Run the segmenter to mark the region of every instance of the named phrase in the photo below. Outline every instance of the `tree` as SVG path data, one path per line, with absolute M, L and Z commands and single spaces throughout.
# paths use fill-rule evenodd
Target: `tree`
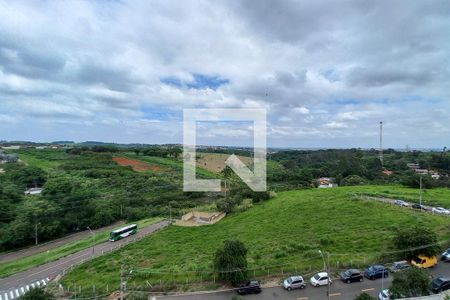
M 34 288 L 32 289 L 23 295 L 18 299 L 22 300 L 49 300 L 54 299 L 54 296 L 43 289 L 39 288 Z
M 401 251 L 404 258 L 410 259 L 420 254 L 429 256 L 433 256 L 441 250 L 438 241 L 438 236 L 433 230 L 429 228 L 424 224 L 420 224 L 413 227 L 408 228 L 404 228 L 398 229 L 394 238 L 394 244 L 396 248 Z
M 377 299 L 371 296 L 365 292 L 364 292 L 362 293 L 355 298 L 354 300 L 375 300 Z
M 391 288 L 390 287 L 391 298 L 394 299 L 414 297 L 425 296 L 430 294 L 431 279 L 429 274 L 425 270 L 416 268 L 408 268 L 408 269 L 395 273 Z
M 247 262 L 247 250 L 245 246 L 241 241 L 237 240 L 226 240 L 224 244 L 223 248 L 217 250 L 214 259 L 214 267 L 218 275 L 219 279 L 226 281 L 235 286 L 244 281 L 248 279 Z
M 351 186 L 364 185 L 368 183 L 368 181 L 360 176 L 356 175 L 350 175 L 341 180 L 340 184 L 343 186 Z

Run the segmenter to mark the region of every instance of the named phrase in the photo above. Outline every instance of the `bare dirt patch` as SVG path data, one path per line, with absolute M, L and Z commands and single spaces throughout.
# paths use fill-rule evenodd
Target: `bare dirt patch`
M 224 169 L 225 165 L 225 161 L 229 158 L 230 154 L 208 153 L 198 153 L 199 157 L 197 160 L 197 166 L 208 170 L 214 172 L 218 173 L 222 171 Z M 238 158 L 246 165 L 248 166 L 252 163 L 252 158 L 248 157 L 240 156 L 238 154 Z
M 141 172 L 149 170 L 154 171 L 162 171 L 162 168 L 158 166 L 147 163 L 142 161 L 120 157 L 114 157 L 113 160 L 118 164 L 122 166 L 131 166 L 134 171 Z

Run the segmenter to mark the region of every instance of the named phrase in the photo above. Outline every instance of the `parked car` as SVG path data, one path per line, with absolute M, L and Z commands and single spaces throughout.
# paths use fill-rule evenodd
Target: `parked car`
M 393 273 L 398 272 L 398 271 L 406 269 L 410 267 L 410 264 L 405 260 L 403 261 L 398 261 L 393 263 L 389 270 Z
M 246 283 L 247 284 L 240 285 L 237 292 L 241 295 L 252 294 L 257 294 L 261 292 L 262 290 L 259 282 L 255 280 L 252 280 Z
M 450 279 L 446 278 L 448 277 L 439 276 L 441 277 L 434 278 L 432 281 L 432 289 L 434 293 L 440 293 L 446 290 L 450 289 Z
M 331 285 L 332 281 L 329 277 L 327 272 L 321 272 L 316 274 L 310 279 L 311 286 L 312 285 L 316 287 L 323 286 L 328 284 L 328 280 L 329 281 Z
M 432 210 L 433 213 L 441 214 L 450 215 L 450 210 L 446 209 L 442 207 L 433 207 Z
M 442 252 L 441 259 L 442 261 L 446 262 L 450 262 L 450 248 L 448 248 L 443 254 Z
M 394 204 L 401 206 L 407 207 L 411 205 L 410 204 L 402 200 L 396 200 L 395 199 Z
M 423 205 L 415 203 L 415 205 L 414 203 L 411 207 L 415 209 L 426 210 L 428 209 Z
M 381 291 L 380 292 L 378 296 L 378 299 L 381 300 L 390 300 L 390 294 L 389 289 L 385 289 Z
M 348 284 L 352 282 L 362 282 L 363 280 L 363 274 L 357 269 L 348 269 L 340 274 L 340 277 L 342 281 Z
M 387 268 L 382 265 L 371 265 L 365 270 L 364 274 L 366 278 L 373 280 L 375 279 L 384 277 L 385 278 L 389 276 L 389 272 Z
M 283 281 L 283 285 L 285 289 L 289 291 L 293 289 L 302 289 L 306 287 L 306 284 L 302 276 L 298 276 L 292 276 Z
M 412 259 L 411 262 L 412 265 L 418 268 L 430 268 L 434 267 L 437 263 L 437 259 L 436 256 L 429 257 L 422 255 L 418 255 L 418 256 Z

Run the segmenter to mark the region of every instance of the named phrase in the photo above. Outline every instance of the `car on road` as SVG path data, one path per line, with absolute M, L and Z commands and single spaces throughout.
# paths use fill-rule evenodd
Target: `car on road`
M 431 268 L 437 265 L 437 260 L 436 256 L 428 257 L 424 255 L 418 255 L 411 260 L 411 264 L 416 267 L 419 268 L 423 269 L 427 268 Z
M 442 261 L 446 262 L 450 262 L 450 248 L 448 248 L 443 254 L 442 252 L 441 259 Z
M 396 200 L 395 199 L 394 204 L 405 207 L 409 207 L 410 205 L 410 204 L 402 200 Z
M 239 295 L 253 294 L 257 294 L 261 292 L 262 291 L 261 286 L 259 282 L 255 280 L 251 280 L 245 284 L 240 285 L 237 291 Z
M 380 300 L 390 300 L 390 294 L 389 289 L 384 289 L 379 293 L 378 298 Z
M 381 265 L 370 265 L 364 272 L 364 276 L 369 279 L 373 280 L 375 279 L 384 277 L 385 278 L 389 276 L 389 272 L 387 268 L 385 266 Z
M 433 213 L 441 214 L 450 215 L 450 210 L 446 209 L 442 207 L 433 207 L 432 210 Z
M 393 263 L 389 270 L 393 273 L 409 268 L 411 265 L 405 260 L 403 261 L 398 261 Z
M 323 286 L 328 284 L 328 280 L 329 281 L 331 285 L 332 281 L 329 277 L 327 272 L 320 272 L 311 277 L 310 281 L 311 285 L 315 286 L 316 287 Z
M 306 284 L 302 276 L 296 275 L 297 276 L 292 276 L 283 281 L 283 287 L 287 290 L 289 291 L 293 289 L 302 289 L 306 287 Z
M 357 269 L 348 269 L 340 274 L 340 277 L 342 281 L 348 284 L 354 282 L 362 282 L 363 280 L 363 274 Z
M 440 293 L 442 292 L 450 289 L 450 279 L 446 277 L 440 276 L 441 277 L 437 277 L 432 280 L 432 289 L 434 293 Z
M 428 209 L 423 205 L 415 203 L 416 204 L 412 204 L 411 207 L 415 209 L 426 210 Z

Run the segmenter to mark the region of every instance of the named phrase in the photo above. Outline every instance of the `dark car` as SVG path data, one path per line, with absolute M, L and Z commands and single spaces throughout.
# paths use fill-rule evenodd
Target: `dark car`
M 439 293 L 446 290 L 450 289 L 450 279 L 446 278 L 448 277 L 441 277 L 443 276 L 435 278 L 432 281 L 432 289 L 434 293 Z
M 387 268 L 381 265 L 372 265 L 367 268 L 364 273 L 365 277 L 372 280 L 383 277 L 385 278 L 389 276 L 389 272 Z
M 259 282 L 255 280 L 250 281 L 244 285 L 240 285 L 237 292 L 241 295 L 252 294 L 256 294 L 261 292 L 262 290 Z
M 408 261 L 404 260 L 405 261 L 398 261 L 393 263 L 390 269 L 391 272 L 393 273 L 406 269 L 410 267 L 410 263 L 409 265 Z
M 363 281 L 363 276 L 361 272 L 359 270 L 355 269 L 350 269 L 343 272 L 340 275 L 341 280 L 346 283 L 356 282 L 360 282 Z
M 426 207 L 423 205 L 419 204 L 415 203 L 417 204 L 413 204 L 411 207 L 415 209 L 426 210 Z
M 450 248 L 448 248 L 443 254 L 442 252 L 441 260 L 445 262 L 450 262 Z

